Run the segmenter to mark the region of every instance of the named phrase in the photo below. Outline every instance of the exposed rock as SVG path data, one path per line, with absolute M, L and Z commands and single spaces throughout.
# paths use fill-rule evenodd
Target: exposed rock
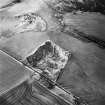
M 29 13 L 27 14 L 23 14 L 25 15 L 16 16 L 19 18 L 19 22 L 16 26 L 17 31 L 18 33 L 28 31 L 34 31 L 39 32 L 37 31 L 42 32 L 47 30 L 47 24 L 43 18 L 34 13 Z
M 70 54 L 69 51 L 66 51 L 61 48 L 57 45 L 56 46 L 53 42 L 49 41 L 46 41 L 45 44 L 41 45 L 34 53 L 26 58 L 28 63 L 33 67 L 37 69 L 43 70 L 42 71 L 42 73 L 48 77 L 50 79 L 54 81 L 56 81 L 60 73 L 65 66 L 68 60 L 68 55 L 70 58 Z M 42 77 L 42 81 L 44 79 L 45 82 L 47 80 Z

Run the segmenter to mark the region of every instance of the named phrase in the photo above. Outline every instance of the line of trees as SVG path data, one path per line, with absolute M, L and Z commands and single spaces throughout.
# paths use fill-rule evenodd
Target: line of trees
M 97 12 L 99 12 L 105 14 L 105 1 L 103 0 L 81 0 L 84 2 L 79 2 L 79 0 L 75 0 L 72 2 L 76 5 L 77 9 L 79 9 L 83 11 Z
M 91 12 L 99 12 L 103 14 L 105 14 L 105 1 L 103 0 L 60 0 L 59 7 L 57 7 L 57 10 L 61 12 L 71 12 L 75 10 L 78 10 L 86 12 L 88 11 Z

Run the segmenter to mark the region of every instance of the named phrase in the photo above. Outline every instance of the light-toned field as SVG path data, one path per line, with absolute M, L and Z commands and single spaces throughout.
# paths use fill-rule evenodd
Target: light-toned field
M 0 52 L 0 96 L 5 93 L 9 91 L 11 89 L 17 86 L 23 82 L 31 78 L 29 77 L 32 75 L 33 71 L 32 71 L 29 69 L 28 69 L 24 66 L 9 56 L 5 53 L 1 51 Z
M 88 102 L 89 105 L 104 105 L 105 103 L 105 84 L 104 86 L 105 80 L 105 49 L 100 48 L 98 45 L 91 42 L 89 43 L 81 40 L 81 38 L 78 39 L 73 37 L 73 35 L 69 34 L 68 35 L 63 33 L 55 33 L 53 32 L 48 35 L 50 35 L 52 40 L 53 40 L 63 48 L 70 51 L 72 54 L 70 59 L 68 63 L 65 67 L 64 72 L 62 76 L 58 81 L 62 86 L 68 90 L 73 92 L 75 95 L 79 96 L 87 102 Z M 74 29 L 77 29 L 82 32 L 85 33 L 84 36 L 88 33 L 89 36 L 93 35 L 94 36 L 99 38 L 105 41 L 104 31 L 105 23 L 104 25 L 105 16 L 97 14 L 91 13 L 84 13 L 86 14 L 76 15 L 68 14 L 68 17 L 66 17 L 67 21 L 68 21 L 67 24 L 70 24 L 72 30 L 72 25 Z

